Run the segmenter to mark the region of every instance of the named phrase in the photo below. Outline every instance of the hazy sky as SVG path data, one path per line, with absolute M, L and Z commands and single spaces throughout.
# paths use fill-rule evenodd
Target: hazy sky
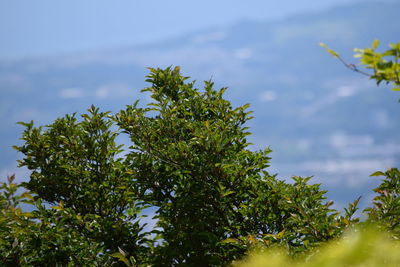
M 364 0 L 291 0 L 270 1 L 266 0 L 203 0 L 199 1 L 177 0 L 157 0 L 149 1 L 127 0 L 0 0 L 0 59 L 56 54 L 64 52 L 87 50 L 114 46 L 145 43 L 214 26 L 221 26 L 231 24 L 239 20 L 248 19 L 268 20 L 281 18 L 296 13 L 311 12 L 338 5 L 357 2 L 364 2 Z

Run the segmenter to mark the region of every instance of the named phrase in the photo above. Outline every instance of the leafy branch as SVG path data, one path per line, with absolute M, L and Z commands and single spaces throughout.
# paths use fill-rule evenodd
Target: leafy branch
M 370 48 L 361 49 L 357 48 L 353 49 L 355 53 L 354 57 L 359 59 L 361 67 L 372 70 L 372 74 L 361 69 L 356 65 L 348 62 L 341 57 L 339 53 L 331 49 L 325 43 L 320 43 L 320 46 L 324 47 L 327 51 L 330 54 L 344 64 L 348 69 L 369 77 L 370 79 L 374 79 L 378 85 L 383 81 L 392 86 L 392 90 L 400 91 L 400 62 L 399 64 L 400 56 L 400 42 L 395 44 L 389 44 L 390 49 L 380 53 L 376 51 L 380 43 L 379 40 L 374 40 Z

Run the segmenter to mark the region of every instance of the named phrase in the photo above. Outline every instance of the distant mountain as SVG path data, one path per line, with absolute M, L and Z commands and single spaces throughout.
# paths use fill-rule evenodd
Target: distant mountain
M 329 195 L 340 205 L 363 194 L 370 199 L 370 189 L 378 180 L 367 176 L 374 171 L 400 165 L 400 105 L 397 101 L 400 95 L 382 86 L 378 89 L 373 82 L 348 70 L 318 46 L 319 41 L 327 43 L 351 62 L 352 47 L 368 47 L 375 38 L 379 38 L 384 46 L 391 42 L 397 42 L 400 35 L 400 23 L 398 19 L 399 3 L 371 3 L 339 7 L 323 12 L 300 15 L 275 22 L 244 21 L 230 27 L 210 29 L 157 43 L 136 47 L 125 47 L 45 58 L 0 62 L 0 88 L 2 95 L 0 102 L 0 118 L 2 125 L 0 132 L 0 175 L 15 170 L 17 154 L 9 147 L 17 143 L 22 129 L 14 122 L 34 120 L 38 124 L 45 124 L 66 113 L 82 112 L 92 104 L 116 112 L 140 96 L 145 103 L 147 98 L 139 95 L 139 90 L 145 86 L 144 77 L 147 73 L 146 67 L 164 67 L 172 65 L 180 65 L 184 74 L 198 80 L 201 88 L 201 80 L 215 80 L 217 87 L 229 86 L 227 96 L 237 105 L 250 102 L 255 118 L 250 124 L 253 134 L 250 138 L 257 148 L 269 146 L 274 150 L 270 171 L 283 178 L 293 175 L 316 175 L 316 180 L 332 191 Z

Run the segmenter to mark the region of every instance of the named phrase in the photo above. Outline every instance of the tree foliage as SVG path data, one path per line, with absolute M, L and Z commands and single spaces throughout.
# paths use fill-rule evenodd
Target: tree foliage
M 121 248 L 139 257 L 140 252 L 147 249 L 142 245 L 147 241 L 138 220 L 139 212 L 143 206 L 137 201 L 134 181 L 125 158 L 120 157 L 122 145 L 117 145 L 115 141 L 118 132 L 111 129 L 113 123 L 108 113 L 101 112 L 93 106 L 88 110 L 89 114 L 83 114 L 81 122 L 77 120 L 75 114 L 66 116 L 58 119 L 53 123 L 44 127 L 34 127 L 33 122 L 27 123 L 19 123 L 26 127 L 21 139 L 25 142 L 22 146 L 14 147 L 25 156 L 20 162 L 20 166 L 25 166 L 32 171 L 29 181 L 23 185 L 39 198 L 52 205 L 56 203 L 83 218 L 96 222 L 96 230 L 87 232 L 87 236 L 100 243 L 104 244 L 106 251 L 116 251 Z M 79 231 L 83 230 L 80 221 L 68 221 L 68 227 L 72 227 Z
M 106 255 L 104 250 L 100 244 L 83 233 L 91 231 L 91 226 L 88 222 L 84 223 L 81 217 L 72 211 L 60 206 L 56 206 L 49 208 L 44 205 L 41 199 L 37 199 L 28 193 L 18 194 L 19 185 L 13 182 L 15 177 L 11 175 L 6 183 L 0 184 L 0 203 L 1 207 L 0 228 L 0 260 L 1 266 L 83 266 L 81 265 L 89 266 L 100 265 L 110 263 L 112 259 Z M 21 208 L 20 204 L 31 205 L 36 208 L 31 212 L 25 211 Z M 83 225 L 79 230 L 71 225 Z
M 152 86 L 143 90 L 151 93 L 153 101 L 144 108 L 139 108 L 137 103 L 129 106 L 116 115 L 117 124 L 129 135 L 133 145 L 128 157 L 142 193 L 148 204 L 158 207 L 156 215 L 161 232 L 162 245 L 157 247 L 157 263 L 182 264 L 201 266 L 226 263 L 240 255 L 237 250 L 243 251 L 248 247 L 232 242 L 220 243 L 227 239 L 234 240 L 244 236 L 262 237 L 266 235 L 275 235 L 283 231 L 289 245 L 294 248 L 302 245 L 305 240 L 312 244 L 335 235 L 336 222 L 329 208 L 323 201 L 325 192 L 320 190 L 318 185 L 311 186 L 307 184 L 308 179 L 296 178 L 293 185 L 279 181 L 267 172 L 270 150 L 254 151 L 248 149 L 249 144 L 246 138 L 248 134 L 245 124 L 251 118 L 246 105 L 235 108 L 223 96 L 225 89 L 213 90 L 213 82 L 205 82 L 202 92 L 178 72 L 179 68 L 163 70 L 152 69 L 147 80 Z M 316 228 L 325 228 L 317 232 L 310 231 L 308 227 L 315 224 Z
M 25 144 L 14 147 L 24 155 L 19 164 L 31 170 L 30 180 L 22 185 L 28 192 L 18 193 L 19 186 L 11 178 L 0 186 L 1 219 L 0 260 L 7 266 L 53 265 L 68 266 L 82 265 L 93 266 L 223 266 L 241 258 L 251 249 L 275 246 L 285 247 L 290 255 L 297 257 L 308 251 L 313 251 L 322 244 L 337 237 L 360 220 L 354 217 L 359 199 L 350 204 L 343 215 L 331 208 L 333 202 L 327 200 L 319 184 L 310 184 L 310 177 L 293 177 L 291 182 L 280 180 L 268 172 L 270 149 L 252 150 L 247 139 L 249 133 L 246 123 L 252 118 L 247 105 L 235 107 L 224 97 L 225 88 L 214 90 L 212 81 L 205 81 L 203 90 L 196 88 L 194 82 L 181 75 L 179 68 L 151 69 L 147 79 L 151 86 L 142 90 L 151 96 L 152 102 L 142 106 L 137 101 L 115 114 L 104 112 L 93 106 L 79 120 L 75 114 L 65 116 L 44 127 L 35 127 L 33 122 L 20 124 L 26 127 L 21 137 Z M 399 176 L 396 168 L 384 173 L 374 174 L 387 176 L 376 192 L 379 193 L 372 208 L 367 211 L 369 222 L 378 223 L 384 228 L 398 232 L 399 200 Z M 143 210 L 150 207 L 153 212 L 154 227 L 147 226 Z M 122 134 L 127 135 L 132 143 L 125 146 L 117 143 L 117 138 Z
M 162 70 L 152 70 L 147 81 L 153 85 L 145 90 L 150 92 L 154 102 L 150 103 L 147 108 L 138 108 L 136 104 L 127 107 L 116 116 L 118 125 L 129 135 L 133 145 L 130 152 L 127 156 L 132 164 L 130 167 L 138 178 L 138 183 L 148 203 L 157 207 L 156 216 L 159 227 L 163 229 L 161 235 L 164 244 L 157 249 L 158 263 L 198 265 L 207 262 L 220 263 L 224 258 L 222 249 L 217 246 L 218 242 L 229 237 L 247 233 L 252 224 L 243 223 L 247 214 L 242 214 L 241 207 L 249 204 L 253 198 L 251 190 L 255 182 L 270 176 L 264 171 L 268 164 L 268 150 L 254 152 L 247 149 L 248 143 L 246 139 L 247 133 L 244 124 L 250 118 L 245 106 L 233 108 L 228 100 L 223 99 L 224 89 L 218 91 L 212 90 L 212 82 L 206 82 L 203 93 L 195 88 L 193 82 L 185 83 L 186 78 L 180 75 L 179 68 Z
M 377 171 L 370 176 L 384 176 L 382 183 L 374 190 L 377 194 L 373 200 L 373 206 L 365 210 L 368 215 L 369 221 L 380 224 L 384 226 L 384 228 L 388 229 L 398 238 L 400 238 L 400 171 L 396 168 L 392 168 L 384 172 Z

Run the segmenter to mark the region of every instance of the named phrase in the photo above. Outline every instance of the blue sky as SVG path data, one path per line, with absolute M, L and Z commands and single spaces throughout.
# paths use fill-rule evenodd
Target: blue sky
M 206 28 L 228 25 L 244 19 L 269 20 L 277 19 L 298 13 L 313 12 L 333 6 L 357 2 L 364 2 L 364 0 L 283 0 L 277 1 L 255 0 L 246 1 L 240 0 L 206 0 L 198 1 L 176 0 L 155 0 L 151 1 L 125 0 L 112 1 L 108 0 L 0 0 L 0 59 L 7 59 L 48 55 L 110 47 L 146 43 Z

